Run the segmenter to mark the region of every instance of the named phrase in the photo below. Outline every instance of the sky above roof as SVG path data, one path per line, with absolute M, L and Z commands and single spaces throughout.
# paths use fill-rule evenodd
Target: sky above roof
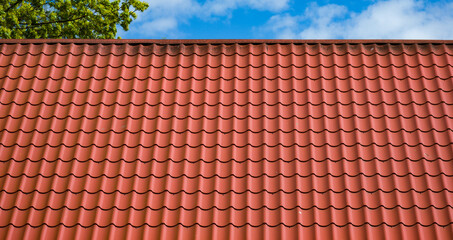
M 121 38 L 134 39 L 274 39 L 442 39 L 453 39 L 453 1 L 439 0 L 430 1 L 400 0 L 366 0 L 344 1 L 332 0 L 310 1 L 284 0 L 144 0 L 151 6 L 144 13 L 140 13 L 127 32 L 120 30 L 118 34 Z

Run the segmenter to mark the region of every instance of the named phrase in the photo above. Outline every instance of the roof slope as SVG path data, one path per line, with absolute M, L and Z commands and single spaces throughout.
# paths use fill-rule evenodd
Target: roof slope
M 292 238 L 297 236 L 327 238 L 370 238 L 411 239 L 431 237 L 453 240 L 453 42 L 379 42 L 278 41 L 241 43 L 215 41 L 201 42 L 156 41 L 152 42 L 104 41 L 86 43 L 74 41 L 4 41 L 0 45 L 0 238 L 63 237 L 94 238 L 159 236 L 163 238 Z

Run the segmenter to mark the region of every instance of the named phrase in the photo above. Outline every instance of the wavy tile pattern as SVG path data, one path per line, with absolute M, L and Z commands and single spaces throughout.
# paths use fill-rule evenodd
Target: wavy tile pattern
M 0 44 L 0 239 L 73 237 L 99 239 L 109 237 L 141 238 L 145 237 L 217 239 L 240 238 L 292 239 L 296 237 L 321 238 L 453 239 L 453 44 L 389 43 L 320 43 L 188 44 L 88 44 L 58 43 Z

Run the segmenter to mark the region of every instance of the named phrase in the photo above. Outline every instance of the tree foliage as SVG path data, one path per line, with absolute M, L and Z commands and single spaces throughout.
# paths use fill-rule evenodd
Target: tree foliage
M 142 12 L 148 8 L 148 4 L 139 0 L 0 0 L 0 38 L 13 38 L 17 39 L 24 38 L 115 38 L 117 31 L 117 25 L 119 25 L 127 32 L 130 22 L 137 17 L 136 11 Z

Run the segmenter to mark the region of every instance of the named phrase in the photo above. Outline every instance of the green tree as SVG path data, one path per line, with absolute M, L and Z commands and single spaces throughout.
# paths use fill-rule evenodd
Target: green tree
M 29 38 L 115 38 L 117 33 L 117 25 L 119 25 L 127 32 L 130 22 L 137 17 L 136 11 L 142 12 L 148 8 L 148 4 L 139 0 L 0 0 L 0 38 L 12 38 L 16 39 Z

